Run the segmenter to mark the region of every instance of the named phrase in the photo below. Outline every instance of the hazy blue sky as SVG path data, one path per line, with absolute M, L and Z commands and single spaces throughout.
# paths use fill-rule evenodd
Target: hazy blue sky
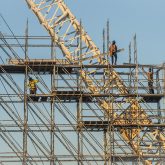
M 160 64 L 165 62 L 165 21 L 165 0 L 66 0 L 67 5 L 70 7 L 72 12 L 76 15 L 77 19 L 81 18 L 85 29 L 99 48 L 102 49 L 102 31 L 106 24 L 107 19 L 111 20 L 110 21 L 110 34 L 111 40 L 114 39 L 116 40 L 119 47 L 123 47 L 127 50 L 119 56 L 119 63 L 128 62 L 128 52 L 127 52 L 129 43 L 132 39 L 135 32 L 137 35 L 138 53 L 139 63 L 156 64 Z M 48 35 L 45 31 L 38 22 L 38 21 L 31 11 L 28 8 L 24 0 L 0 0 L 0 12 L 5 18 L 10 25 L 15 34 L 23 34 L 27 17 L 29 20 L 30 34 L 35 35 Z M 5 28 L 1 20 L 0 30 L 5 33 L 6 29 Z

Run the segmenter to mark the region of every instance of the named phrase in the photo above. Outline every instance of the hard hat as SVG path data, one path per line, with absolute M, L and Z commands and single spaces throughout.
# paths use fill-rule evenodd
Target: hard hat
M 112 44 L 115 44 L 117 42 L 114 40 L 113 39 Z
M 29 78 L 29 81 L 33 80 L 30 76 Z

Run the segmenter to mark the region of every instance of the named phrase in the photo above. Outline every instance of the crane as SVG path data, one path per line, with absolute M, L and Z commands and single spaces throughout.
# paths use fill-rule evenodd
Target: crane
M 70 10 L 66 5 L 63 0 L 25 0 L 29 7 L 37 17 L 39 21 L 49 34 L 54 42 L 58 45 L 65 57 L 69 62 L 73 64 L 79 62 L 83 64 L 107 65 L 107 60 L 102 56 L 100 51 L 90 37 Z M 117 88 L 119 93 L 124 94 L 129 94 L 128 90 L 126 86 L 121 78 L 111 65 L 110 68 L 104 69 L 105 75 L 107 78 L 104 84 L 97 81 L 92 74 L 97 72 L 97 70 L 88 70 L 83 69 L 79 71 L 80 76 L 86 85 L 90 92 L 95 94 L 100 93 L 103 91 L 109 92 L 111 88 L 109 84 L 113 82 L 114 86 Z M 132 97 L 129 97 L 124 100 L 127 102 L 128 106 L 124 112 L 120 114 L 114 113 L 113 112 L 114 122 L 115 123 L 123 125 L 129 119 L 125 119 L 127 114 L 131 114 L 132 119 L 130 124 L 138 124 L 136 125 L 145 124 L 152 124 L 152 120 L 148 116 L 141 106 L 136 98 Z M 119 130 L 122 137 L 126 142 L 133 149 L 134 153 L 142 157 L 146 154 L 142 151 L 144 150 L 140 148 L 140 140 L 134 140 L 139 138 L 142 133 L 142 128 L 138 127 L 139 128 L 132 128 L 131 131 L 132 133 L 130 135 L 130 130 L 127 128 L 122 128 Z M 97 98 L 98 104 L 102 110 L 108 114 L 112 114 L 114 107 L 111 103 L 104 99 Z M 161 142 L 164 147 L 165 145 L 165 138 L 163 134 L 158 132 L 158 130 L 152 130 L 148 138 L 156 139 Z M 78 39 L 81 39 L 82 43 L 80 41 L 76 47 L 72 47 L 71 45 L 75 44 L 75 46 Z M 143 164 L 150 165 L 150 161 L 144 159 Z M 81 52 L 79 57 L 77 52 Z M 116 107 L 119 106 L 116 102 Z M 152 144 L 150 146 L 152 149 Z

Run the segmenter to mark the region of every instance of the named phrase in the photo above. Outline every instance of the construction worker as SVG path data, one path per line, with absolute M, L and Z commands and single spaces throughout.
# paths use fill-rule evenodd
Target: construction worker
M 29 84 L 28 85 L 30 89 L 30 94 L 36 94 L 37 88 L 36 83 L 40 82 L 37 80 L 35 80 L 30 77 L 29 80 Z
M 112 43 L 109 48 L 109 53 L 111 57 L 112 63 L 112 65 L 116 65 L 117 61 L 117 49 L 116 42 L 114 41 L 112 41 Z M 114 60 L 115 57 L 115 62 Z
M 148 82 L 149 92 L 150 94 L 154 94 L 153 83 L 153 71 L 150 67 L 148 73 L 147 71 Z

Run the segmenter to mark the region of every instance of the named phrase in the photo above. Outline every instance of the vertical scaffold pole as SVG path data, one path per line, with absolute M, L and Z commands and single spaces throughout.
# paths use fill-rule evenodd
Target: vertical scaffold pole
M 51 120 L 51 130 L 50 137 L 51 139 L 50 138 L 51 156 L 50 165 L 54 165 L 56 164 L 55 161 L 55 136 L 54 138 L 55 130 L 55 97 L 53 97 L 55 96 L 51 97 L 51 116 L 50 114 Z M 53 71 L 51 75 L 51 88 L 52 94 L 54 94 L 56 87 L 55 81 L 56 77 L 56 67 L 57 66 L 53 65 Z M 56 59 L 55 50 L 54 51 L 55 47 L 55 43 L 53 39 L 51 39 L 51 59 L 54 60 Z
M 106 165 L 106 161 L 107 151 L 107 144 L 106 139 L 107 141 L 106 136 L 106 134 L 107 130 L 105 128 L 103 133 L 104 135 L 104 165 Z M 106 50 L 105 45 L 106 47 L 105 42 L 105 29 L 103 29 L 103 37 L 102 35 L 103 39 L 102 37 L 103 41 L 103 49 L 104 59 L 106 59 L 107 55 L 106 54 Z M 106 81 L 105 79 L 107 77 L 105 76 L 106 72 L 106 69 L 104 69 L 104 76 L 103 74 L 104 86 Z M 105 117 L 105 112 L 104 115 L 104 120 L 106 116 Z
M 131 85 L 132 80 L 132 76 L 131 72 L 132 74 L 131 69 L 130 67 L 129 72 L 130 72 L 129 75 L 129 91 L 131 94 Z M 129 48 L 129 64 L 131 64 L 131 52 L 132 54 L 131 47 L 131 43 L 130 41 Z
M 27 95 L 27 87 L 28 71 L 28 67 L 26 63 L 25 70 L 24 86 L 24 124 L 23 139 L 23 165 L 26 165 L 27 163 L 27 142 L 28 126 L 28 110 Z M 28 58 L 28 19 L 27 21 L 25 33 L 25 60 L 29 59 Z
M 135 90 L 138 97 L 138 65 L 137 52 L 137 47 L 136 34 L 134 36 L 134 64 L 136 65 L 135 76 Z
M 107 146 L 106 153 L 109 156 L 107 157 L 106 155 L 107 161 L 107 165 L 112 165 L 114 161 L 114 159 L 112 159 L 112 155 L 114 154 L 114 140 L 113 135 L 114 137 L 113 127 L 111 121 L 113 121 L 113 113 L 114 113 L 113 111 L 113 100 L 109 95 L 108 100 L 109 100 L 108 103 L 110 105 L 112 105 L 112 107 L 108 107 L 111 108 L 112 108 L 110 111 L 111 113 L 108 114 L 108 122 L 110 123 L 106 131 L 106 137 L 105 142 Z M 107 61 L 109 74 L 108 77 L 110 81 L 111 76 L 110 78 L 110 73 L 112 72 L 111 68 L 112 68 L 110 65 L 109 52 L 110 36 L 110 27 L 109 20 L 107 20 Z M 109 90 L 110 88 L 110 83 L 109 85 Z M 112 94 L 113 92 L 113 87 L 112 89 Z
M 136 97 L 138 101 L 138 95 L 139 97 L 138 92 L 138 77 L 139 79 L 138 74 L 138 61 L 137 46 L 137 38 L 135 33 L 134 38 L 134 62 L 136 66 L 135 73 L 135 83 L 134 84 L 136 96 Z M 135 119 L 138 124 L 138 127 L 136 128 L 140 129 L 139 122 L 140 124 L 140 120 L 139 115 L 140 117 L 139 113 L 140 113 L 138 110 L 137 114 L 138 112 L 137 117 L 138 115 L 137 119 Z M 141 162 L 141 157 L 139 153 L 138 162 L 136 163 L 140 164 Z M 137 144 L 140 144 L 140 137 L 138 137 L 137 140 Z M 139 145 L 137 147 L 138 150 L 140 150 Z
M 104 59 L 105 57 L 105 50 L 106 52 L 105 47 L 105 29 L 103 29 L 103 49 Z
M 77 119 L 78 131 L 77 129 L 78 133 L 78 138 L 77 136 L 78 140 L 78 165 L 82 165 L 84 163 L 82 163 L 83 147 L 83 142 L 81 124 L 80 125 L 82 118 L 82 80 L 78 72 L 77 74 L 77 91 L 80 91 L 80 96 L 77 102 Z M 79 34 L 80 32 L 79 36 L 80 34 L 79 40 L 77 41 L 80 48 L 80 51 L 78 53 L 79 58 L 80 56 L 80 60 L 79 65 L 81 66 L 80 70 L 82 70 L 82 22 L 80 19 L 80 29 Z
M 109 25 L 109 20 L 107 20 L 107 59 L 108 65 L 110 63 L 109 58 L 109 45 L 110 41 L 109 30 L 110 30 Z
M 110 132 L 110 128 L 109 126 L 105 132 L 104 130 L 105 135 L 104 136 L 104 142 L 106 151 L 105 154 L 105 165 L 109 165 L 111 162 L 111 152 L 110 154 L 111 148 L 111 143 Z M 110 67 L 109 66 L 110 61 L 109 58 L 109 41 L 110 43 L 109 34 L 109 20 L 107 20 L 106 30 L 107 30 L 106 38 L 107 46 L 107 55 L 106 53 L 107 57 L 108 73 L 109 76 Z M 110 115 L 105 114 L 104 116 L 108 116 L 107 117 L 108 122 L 110 119 Z
M 165 102 L 165 63 L 163 63 L 163 90 L 164 100 L 164 104 Z M 165 107 L 164 106 L 164 108 L 165 108 Z

